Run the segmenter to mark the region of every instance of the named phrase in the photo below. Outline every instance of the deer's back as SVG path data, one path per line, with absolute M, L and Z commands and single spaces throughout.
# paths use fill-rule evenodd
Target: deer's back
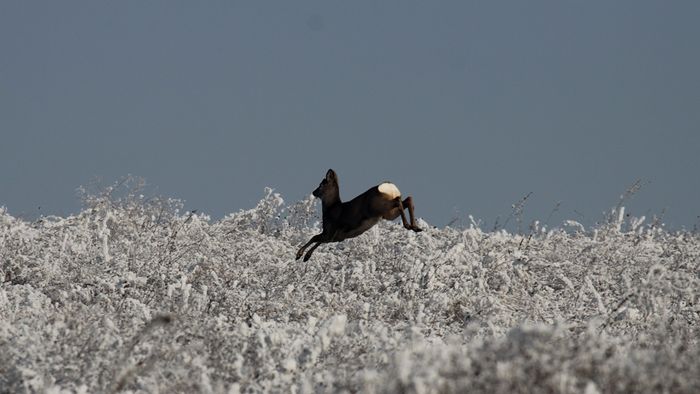
M 336 212 L 329 212 L 329 224 L 338 235 L 339 240 L 358 236 L 376 224 L 386 212 L 394 208 L 395 204 L 393 200 L 399 195 L 398 188 L 392 184 L 388 183 L 384 183 L 373 187 L 349 201 L 340 204 Z

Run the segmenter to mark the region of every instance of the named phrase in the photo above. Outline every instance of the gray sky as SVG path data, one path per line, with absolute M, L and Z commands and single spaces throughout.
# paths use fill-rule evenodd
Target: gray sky
M 144 177 L 161 194 L 186 200 L 186 207 L 218 216 L 254 206 L 269 185 L 291 202 L 307 196 L 330 167 L 339 173 L 342 198 L 349 199 L 387 178 L 415 199 L 417 215 L 440 227 L 456 216 L 474 215 L 490 227 L 498 215 L 504 221 L 515 201 L 532 191 L 524 210 L 527 218 L 546 219 L 559 200 L 562 206 L 552 217 L 552 225 L 570 218 L 593 224 L 637 178 L 645 184 L 627 205 L 635 216 L 666 210 L 668 225 L 692 228 L 700 214 L 700 44 L 700 2 L 694 1 L 374 1 L 196 2 L 186 1 L 34 2 L 3 0 L 0 4 L 0 201 L 13 215 L 68 214 L 80 209 L 74 190 L 99 175 L 107 183 L 129 173 Z

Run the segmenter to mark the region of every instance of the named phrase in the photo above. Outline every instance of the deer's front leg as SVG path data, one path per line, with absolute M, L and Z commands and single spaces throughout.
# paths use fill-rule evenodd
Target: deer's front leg
M 322 233 L 312 237 L 308 242 L 299 249 L 296 255 L 296 260 L 300 259 L 304 254 L 305 249 L 310 245 L 314 243 L 321 243 L 324 238 L 324 234 Z
M 321 245 L 322 242 L 318 242 L 310 248 L 304 257 L 303 261 L 305 262 L 309 260 L 313 252 L 317 247 Z

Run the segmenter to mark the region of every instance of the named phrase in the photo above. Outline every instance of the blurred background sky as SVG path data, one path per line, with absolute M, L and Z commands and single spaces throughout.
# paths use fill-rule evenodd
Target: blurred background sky
M 471 214 L 483 220 L 486 229 L 507 218 L 513 204 L 532 191 L 524 208 L 525 217 L 558 224 L 569 218 L 590 225 L 598 220 L 638 178 L 643 186 L 626 205 L 634 216 L 658 214 L 665 209 L 664 221 L 673 228 L 693 228 L 700 214 L 700 2 L 694 1 L 298 1 L 210 1 L 4 1 L 0 2 L 0 202 L 11 214 L 31 219 L 43 214 L 67 215 L 81 209 L 74 190 L 98 177 L 108 184 L 127 174 L 142 176 L 164 196 L 184 199 L 186 209 L 197 209 L 215 218 L 256 205 L 266 185 L 275 188 L 289 203 L 309 196 L 329 167 L 339 172 L 342 198 L 349 199 L 387 178 L 415 199 L 417 214 L 438 227 Z

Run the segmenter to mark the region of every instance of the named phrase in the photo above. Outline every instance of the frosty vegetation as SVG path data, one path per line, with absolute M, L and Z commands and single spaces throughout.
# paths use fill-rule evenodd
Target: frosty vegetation
M 700 237 L 692 232 L 668 232 L 657 224 L 626 216 L 618 206 L 608 223 L 590 229 L 572 221 L 552 230 L 533 225 L 528 232 L 485 231 L 477 227 L 436 229 L 421 221 L 422 233 L 407 232 L 398 223 L 382 223 L 358 238 L 320 247 L 308 263 L 293 260 L 298 246 L 319 231 L 319 209 L 312 198 L 288 205 L 269 189 L 255 208 L 214 221 L 200 213 L 182 212 L 179 200 L 142 197 L 138 180 L 130 179 L 102 191 L 83 194 L 85 208 L 76 216 L 20 220 L 0 208 L 0 392 L 215 392 L 370 392 L 380 393 L 519 392 L 602 393 L 613 392 L 700 393 Z

